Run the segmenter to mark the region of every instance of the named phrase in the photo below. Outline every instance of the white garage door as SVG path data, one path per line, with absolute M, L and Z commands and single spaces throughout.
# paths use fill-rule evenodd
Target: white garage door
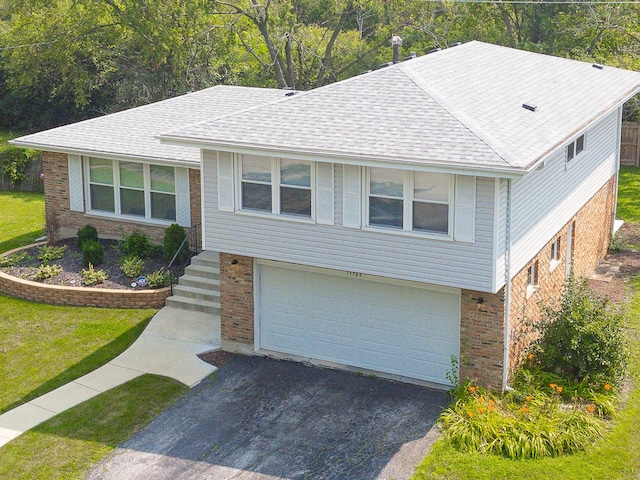
M 409 283 L 401 285 L 353 277 L 280 267 L 269 264 L 259 266 L 258 297 L 259 333 L 258 348 L 309 357 L 448 385 L 445 373 L 451 369 L 451 355 L 459 356 L 459 328 L 460 294 L 453 290 L 434 290 L 416 287 Z

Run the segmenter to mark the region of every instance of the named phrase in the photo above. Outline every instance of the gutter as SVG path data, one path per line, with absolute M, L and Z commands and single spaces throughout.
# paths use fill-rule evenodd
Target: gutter
M 503 377 L 502 379 L 503 391 L 512 389 L 508 386 L 509 375 L 509 344 L 510 336 L 509 332 L 510 310 L 511 284 L 511 247 L 512 221 L 512 179 L 507 179 L 507 201 L 505 245 L 505 293 L 504 336 L 503 359 Z

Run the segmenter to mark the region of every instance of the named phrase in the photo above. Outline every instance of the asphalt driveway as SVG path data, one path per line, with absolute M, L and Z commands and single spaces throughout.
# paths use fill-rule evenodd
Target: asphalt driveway
M 398 479 L 409 478 L 422 458 L 435 434 L 430 431 L 442 407 L 447 405 L 450 397 L 444 392 L 336 371 L 304 366 L 300 364 L 255 357 L 233 356 L 227 365 L 220 368 L 215 377 L 207 379 L 130 440 L 118 448 L 88 476 L 88 480 L 175 479 Z

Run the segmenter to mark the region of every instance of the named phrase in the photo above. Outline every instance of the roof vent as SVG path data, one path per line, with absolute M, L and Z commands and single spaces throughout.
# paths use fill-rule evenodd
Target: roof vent
M 372 72 L 370 71 L 372 70 L 367 70 L 363 71 L 359 74 L 362 75 L 368 73 Z
M 530 111 L 535 112 L 537 109 L 537 105 L 534 104 L 529 102 L 525 102 L 524 104 L 523 102 L 522 108 L 526 109 Z
M 409 56 L 405 57 L 403 60 L 403 61 L 412 60 L 410 59 L 415 59 L 417 56 L 416 52 L 410 52 Z
M 440 51 L 443 49 L 439 47 L 432 49 L 427 52 L 427 54 L 430 54 L 435 52 Z
M 387 62 L 389 63 L 384 63 L 379 65 L 378 67 L 379 69 L 394 65 L 394 63 L 392 62 Z
M 459 46 L 463 43 L 461 42 L 456 42 L 450 45 L 448 46 L 451 47 Z
M 595 63 L 591 66 L 594 68 L 601 70 L 604 68 L 604 65 Z
M 393 49 L 393 62 L 394 64 L 399 62 L 399 50 L 400 46 L 402 43 L 402 38 L 396 35 L 394 35 L 391 40 L 391 44 Z
M 288 92 L 284 94 L 286 95 L 284 96 L 289 97 L 293 96 L 299 92 L 296 91 L 288 91 Z

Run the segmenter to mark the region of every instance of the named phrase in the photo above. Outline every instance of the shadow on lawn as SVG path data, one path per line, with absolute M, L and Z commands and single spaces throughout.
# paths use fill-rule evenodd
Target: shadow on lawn
M 3 242 L 0 242 L 0 253 L 1 253 L 17 248 L 29 245 L 33 243 L 38 238 L 44 235 L 44 230 L 40 229 L 17 236 Z
M 107 363 L 125 350 L 138 338 L 153 316 L 151 313 L 147 318 L 122 334 L 109 343 L 100 348 L 84 358 L 79 362 L 39 386 L 15 402 L 0 410 L 0 414 L 4 413 L 58 388 L 89 373 Z M 34 362 L 41 361 L 45 362 L 46 359 L 33 358 Z

